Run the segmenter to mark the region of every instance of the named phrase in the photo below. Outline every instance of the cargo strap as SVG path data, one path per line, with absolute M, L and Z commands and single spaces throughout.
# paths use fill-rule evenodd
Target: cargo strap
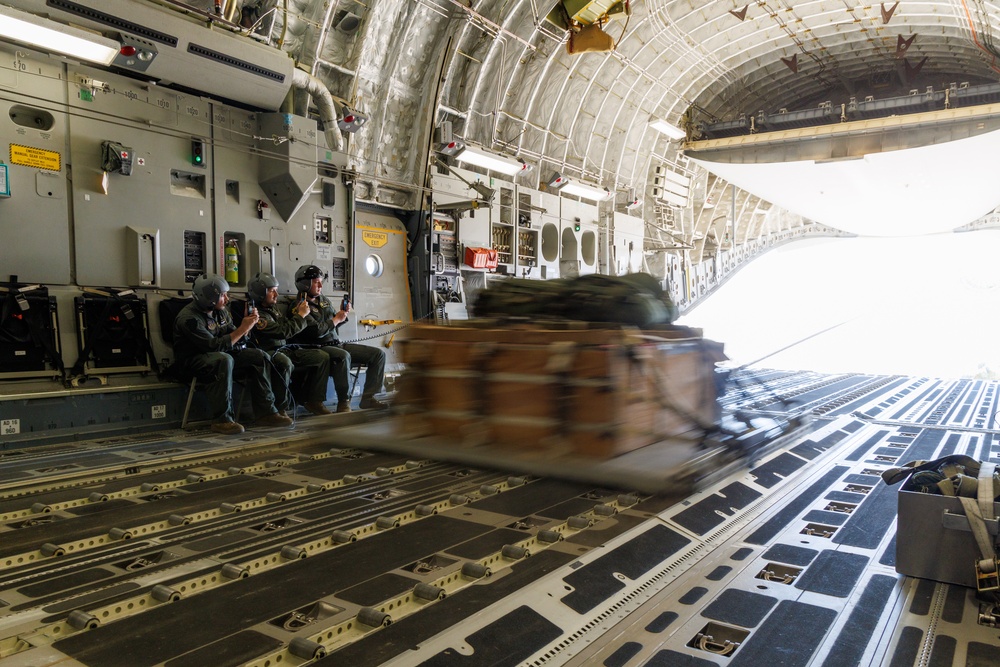
M 546 372 L 553 374 L 561 381 L 556 384 L 555 411 L 555 418 L 567 429 L 562 432 L 568 433 L 569 422 L 573 398 L 570 385 L 571 375 L 578 350 L 576 343 L 569 341 L 556 341 L 547 346 L 551 353 L 545 367 Z
M 881 474 L 883 481 L 889 485 L 893 485 L 905 479 L 915 473 L 925 471 L 936 471 L 946 466 L 960 466 L 969 471 L 981 465 L 979 461 L 964 455 L 950 455 L 942 458 L 930 461 L 921 460 L 908 462 L 902 466 L 888 469 Z
M 480 381 L 474 384 L 475 395 L 474 399 L 475 409 L 480 416 L 485 416 L 489 414 L 489 402 L 487 390 L 487 385 L 489 378 L 490 362 L 496 350 L 497 342 L 483 342 L 473 343 L 470 355 L 470 361 L 474 369 L 480 374 Z
M 981 463 L 978 480 L 977 498 L 959 497 L 963 507 L 972 532 L 982 557 L 975 564 L 977 589 L 981 592 L 1000 590 L 1000 574 L 994 542 L 986 523 L 995 521 L 994 506 L 994 478 L 996 463 Z

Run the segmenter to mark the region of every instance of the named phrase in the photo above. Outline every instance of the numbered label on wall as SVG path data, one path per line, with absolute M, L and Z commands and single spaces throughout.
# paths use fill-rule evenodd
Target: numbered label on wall
M 0 421 L 0 435 L 15 435 L 20 433 L 20 419 L 5 419 Z

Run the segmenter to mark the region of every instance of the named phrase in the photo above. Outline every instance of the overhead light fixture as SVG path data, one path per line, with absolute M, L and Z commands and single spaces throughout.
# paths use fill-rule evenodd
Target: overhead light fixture
M 446 143 L 441 144 L 438 152 L 445 156 L 454 157 L 466 149 L 465 144 L 462 142 L 457 140 L 453 140 Z
M 120 45 L 116 42 L 97 34 L 51 21 L 41 17 L 6 6 L 0 5 L 0 38 L 23 44 L 43 51 L 56 53 L 109 66 L 119 53 Z
M 649 124 L 655 130 L 666 135 L 672 139 L 677 140 L 686 138 L 686 132 L 682 129 L 675 126 L 663 120 L 658 119 Z
M 470 164 L 511 176 L 523 171 L 527 171 L 530 167 L 522 161 L 512 160 L 471 148 L 467 146 L 463 151 L 457 153 L 456 158 L 459 162 Z
M 561 188 L 560 192 L 571 195 L 594 201 L 605 201 L 611 199 L 614 195 L 609 191 L 574 182 L 569 182 Z
M 547 186 L 551 189 L 555 190 L 559 190 L 570 182 L 570 179 L 556 172 L 550 181 L 548 181 Z
M 354 133 L 361 129 L 362 126 L 367 123 L 368 117 L 362 113 L 352 110 L 345 104 L 342 109 L 343 113 L 342 117 L 338 119 L 338 127 L 343 131 Z

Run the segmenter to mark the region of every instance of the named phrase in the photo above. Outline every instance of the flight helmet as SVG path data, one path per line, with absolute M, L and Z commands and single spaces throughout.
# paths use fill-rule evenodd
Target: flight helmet
M 230 290 L 230 286 L 226 280 L 220 276 L 215 274 L 203 274 L 193 281 L 192 292 L 192 296 L 194 301 L 198 307 L 204 310 L 208 310 L 214 308 L 220 296 Z
M 268 273 L 261 272 L 256 274 L 247 284 L 247 289 L 249 297 L 255 301 L 262 302 L 265 298 L 268 289 L 278 287 L 279 283 L 275 276 Z
M 295 284 L 297 289 L 302 292 L 308 291 L 310 287 L 311 282 L 314 278 L 321 277 L 325 278 L 324 272 L 318 267 L 314 265 L 303 265 L 295 272 Z

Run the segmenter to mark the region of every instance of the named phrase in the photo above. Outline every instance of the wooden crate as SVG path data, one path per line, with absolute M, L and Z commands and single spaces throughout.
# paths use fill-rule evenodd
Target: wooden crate
M 402 345 L 407 371 L 401 376 L 396 403 L 403 407 L 402 424 L 407 433 L 449 438 L 461 443 L 559 455 L 568 454 L 606 459 L 711 424 L 717 419 L 714 363 L 722 358 L 721 347 L 689 334 L 681 340 L 655 332 L 645 333 L 608 329 L 563 329 L 414 326 Z

